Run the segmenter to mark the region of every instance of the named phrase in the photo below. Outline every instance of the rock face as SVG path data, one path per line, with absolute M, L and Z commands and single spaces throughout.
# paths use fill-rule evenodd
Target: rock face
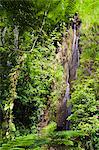
M 70 130 L 70 121 L 67 120 L 68 116 L 72 115 L 71 114 L 71 111 L 72 107 L 70 104 L 68 107 L 68 103 L 70 100 L 70 95 L 71 85 L 72 81 L 76 79 L 77 77 L 76 73 L 79 65 L 79 31 L 78 24 L 75 24 L 77 21 L 73 20 L 76 22 L 72 23 L 72 28 L 70 27 L 71 28 L 67 31 L 66 32 L 66 27 L 64 32 L 63 35 L 61 42 L 62 41 L 61 45 L 59 42 L 56 43 L 58 47 L 56 51 L 57 51 L 56 58 L 57 62 L 62 64 L 62 65 L 64 69 L 64 79 L 66 84 L 66 88 L 63 96 L 58 104 L 57 109 L 56 118 L 57 126 L 57 130 Z M 49 122 L 49 112 L 50 112 L 48 108 L 50 108 L 49 106 L 45 111 L 44 116 L 43 114 L 42 120 L 39 125 L 40 128 L 42 128 L 48 124 Z M 73 26 L 74 23 L 74 27 Z
M 59 107 L 58 105 L 57 116 L 57 130 L 69 130 L 70 128 L 70 121 L 67 120 L 68 117 L 71 113 L 71 106 L 68 106 L 68 103 L 70 99 L 70 92 L 71 86 L 71 82 L 77 78 L 76 71 L 77 73 L 77 69 L 79 65 L 79 29 L 76 22 L 78 21 L 76 20 L 74 24 L 75 27 L 76 25 L 76 28 L 72 28 L 71 30 L 71 27 L 67 33 L 64 33 L 61 46 L 60 45 L 60 49 L 59 53 L 61 54 L 56 54 L 61 56 L 61 59 L 59 56 L 59 61 L 61 60 L 64 70 L 64 75 L 66 83 L 66 88 L 64 96 L 60 102 Z

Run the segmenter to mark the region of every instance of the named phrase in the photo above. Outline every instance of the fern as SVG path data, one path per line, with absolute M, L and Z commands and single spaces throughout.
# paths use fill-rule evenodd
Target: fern
M 51 146 L 55 147 L 59 146 L 57 145 L 63 146 L 61 145 L 68 146 L 68 148 L 75 147 L 75 148 L 78 146 L 75 146 L 75 138 L 79 137 L 79 138 L 83 136 L 84 134 L 83 132 L 77 131 L 61 131 L 63 132 L 59 131 L 60 132 L 55 131 L 56 127 L 56 123 L 55 122 L 51 122 L 53 123 L 50 123 L 47 127 L 43 128 L 40 134 L 39 135 L 37 134 L 30 134 L 26 136 L 22 136 L 18 137 L 14 140 L 7 142 L 9 143 L 3 144 L 2 143 L 2 148 L 1 146 L 0 150 L 10 150 L 8 149 L 13 150 L 15 149 L 18 150 L 16 149 L 23 150 L 25 149 L 30 150 L 28 149 L 32 150 L 32 149 L 34 150 L 39 149 L 43 149 L 44 146 L 51 147 Z

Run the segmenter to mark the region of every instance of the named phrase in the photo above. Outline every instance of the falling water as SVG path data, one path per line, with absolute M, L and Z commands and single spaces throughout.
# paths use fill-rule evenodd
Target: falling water
M 5 36 L 7 29 L 7 27 L 5 27 L 2 33 L 2 42 L 3 46 L 5 42 Z
M 64 104 L 66 101 L 70 99 L 70 85 L 67 81 L 66 85 L 67 84 L 65 95 L 63 99 Z
M 67 117 L 71 115 L 71 105 L 67 106 L 70 99 L 70 85 L 69 81 L 70 79 L 72 80 L 76 78 L 76 72 L 79 65 L 79 53 L 78 44 L 79 36 L 76 35 L 76 30 L 74 30 L 74 37 L 72 47 L 72 58 L 71 65 L 69 65 L 73 67 L 69 67 L 69 66 L 68 64 L 67 74 L 66 89 L 66 90 L 63 100 L 63 110 L 65 106 L 66 112 L 64 110 L 65 114 L 64 112 L 65 117 L 65 119 L 64 117 L 66 123 L 65 124 L 65 129 L 68 130 L 70 129 L 70 121 L 66 120 Z M 70 74 L 69 72 L 70 69 Z
M 15 25 L 15 27 L 13 31 L 14 33 L 14 43 L 15 49 L 18 49 L 18 39 L 19 33 L 18 26 Z

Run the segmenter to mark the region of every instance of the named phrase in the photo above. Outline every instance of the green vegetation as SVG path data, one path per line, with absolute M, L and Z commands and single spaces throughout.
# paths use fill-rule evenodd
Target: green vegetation
M 0 139 L 0 150 L 50 150 L 51 148 L 59 150 L 98 150 L 99 146 L 98 132 L 99 128 L 99 88 L 99 61 L 98 30 L 99 24 L 98 19 L 99 11 L 98 7 L 99 1 L 89 0 L 46 0 L 19 0 L 21 1 L 13 0 L 1 0 L 0 3 L 0 82 L 0 133 L 1 131 Z M 62 61 L 58 61 L 56 57 L 59 47 L 58 43 L 63 46 L 62 42 L 65 32 L 68 38 L 68 29 L 70 37 L 71 36 L 67 42 L 67 48 L 72 38 L 71 29 L 71 19 L 77 10 L 82 21 L 82 26 L 80 30 L 80 39 L 79 46 L 81 54 L 80 57 L 80 65 L 77 71 L 77 79 L 71 82 L 70 101 L 68 105 L 72 105 L 72 112 L 68 119 L 70 122 L 70 131 L 58 131 L 57 126 L 57 109 L 64 95 L 66 89 L 64 67 Z

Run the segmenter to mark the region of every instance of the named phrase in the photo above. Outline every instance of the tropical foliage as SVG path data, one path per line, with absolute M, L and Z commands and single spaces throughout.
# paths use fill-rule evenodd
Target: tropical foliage
M 99 27 L 98 17 L 99 11 L 98 6 L 99 2 L 91 0 L 76 0 L 78 1 L 70 0 L 23 0 L 17 1 L 9 0 L 1 0 L 0 3 L 0 82 L 0 130 L 1 134 L 0 139 L 0 150 L 22 150 L 26 149 L 41 150 L 39 149 L 46 150 L 51 148 L 62 150 L 68 149 L 73 150 L 98 150 L 99 144 L 98 136 L 99 124 L 99 111 L 99 82 L 99 66 L 98 25 Z M 68 119 L 71 125 L 71 131 L 57 131 L 56 117 L 57 107 L 64 94 L 66 86 L 64 75 L 64 68 L 61 61 L 60 63 L 56 58 L 57 50 L 59 47 L 57 43 L 62 43 L 62 38 L 67 31 L 71 28 L 71 19 L 77 10 L 82 21 L 82 25 L 80 33 L 80 43 L 79 41 L 81 55 L 80 56 L 80 65 L 77 71 L 77 79 L 72 82 L 71 93 L 71 97 L 70 101 L 72 106 L 72 112 Z M 46 116 L 45 121 L 42 122 L 44 115 Z

